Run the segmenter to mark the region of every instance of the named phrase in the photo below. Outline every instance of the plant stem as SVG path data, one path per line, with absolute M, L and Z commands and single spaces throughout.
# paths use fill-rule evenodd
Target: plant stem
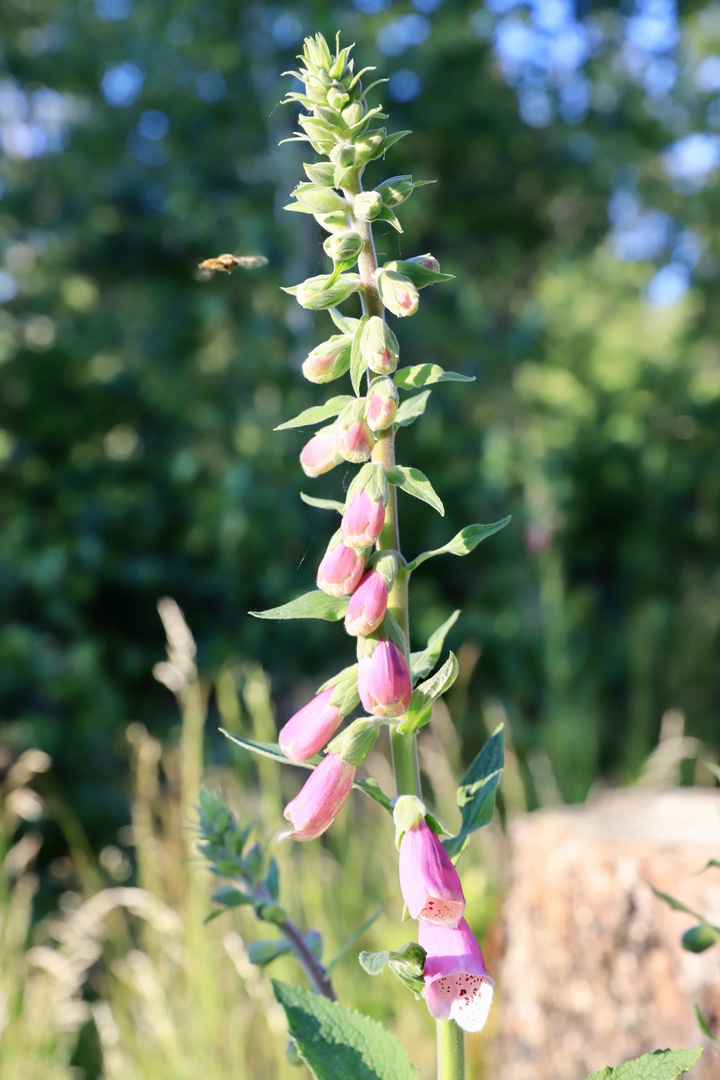
M 311 952 L 307 946 L 300 931 L 291 920 L 287 919 L 279 925 L 283 933 L 290 943 L 297 958 L 304 970 L 312 987 L 316 993 L 333 1001 L 338 1000 L 324 967 Z
M 465 1075 L 464 1046 L 464 1033 L 453 1020 L 437 1020 L 436 1024 L 437 1032 L 437 1080 L 463 1080 Z
M 370 221 L 360 221 L 350 214 L 352 226 L 365 242 L 358 263 L 360 277 L 363 315 L 384 317 L 384 308 L 378 292 L 376 282 L 377 260 Z M 409 794 L 422 797 L 416 740 L 415 736 L 405 736 L 391 729 L 391 747 L 397 794 Z M 408 605 L 408 575 L 399 570 L 388 600 L 388 607 L 404 633 L 406 660 L 410 664 L 410 647 Z M 395 485 L 390 485 L 384 525 L 378 544 L 379 549 L 397 551 L 402 564 L 397 509 L 397 494 Z M 379 433 L 373 451 L 373 460 L 381 463 L 389 470 L 395 463 L 394 425 Z M 357 190 L 344 192 L 350 201 L 362 188 L 358 181 Z

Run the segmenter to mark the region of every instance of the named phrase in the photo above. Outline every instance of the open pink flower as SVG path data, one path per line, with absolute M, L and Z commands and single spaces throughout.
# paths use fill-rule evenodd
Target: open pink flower
M 317 574 L 317 586 L 323 591 L 332 596 L 345 596 L 353 592 L 357 586 L 363 574 L 365 566 L 364 556 L 340 541 L 328 549 L 319 566 Z
M 402 895 L 411 917 L 456 928 L 463 915 L 465 900 L 458 873 L 441 842 L 424 818 L 420 817 L 414 826 L 406 831 L 401 840 L 399 856 L 399 875 Z
M 351 597 L 345 616 L 344 626 L 347 633 L 354 636 L 369 636 L 382 622 L 387 608 L 388 588 L 382 574 L 375 570 L 369 570 L 363 577 Z
M 398 717 L 407 711 L 412 689 L 410 676 L 404 655 L 392 640 L 381 639 L 374 649 L 371 655 L 363 657 L 359 660 L 358 676 L 358 692 L 364 708 L 376 716 L 385 717 Z
M 366 488 L 352 497 L 349 505 L 342 518 L 341 527 L 344 542 L 352 548 L 363 549 L 373 545 L 380 535 L 385 521 L 385 506 L 381 500 L 373 500 Z
M 418 941 L 427 953 L 423 973 L 425 986 L 422 992 L 432 1016 L 438 1019 L 453 1019 L 464 1031 L 477 1032 L 484 1028 L 492 1001 L 494 982 L 487 973 L 481 949 L 464 917 L 456 928 L 423 921 L 418 923 Z
M 284 816 L 291 824 L 291 828 L 280 835 L 280 839 L 310 840 L 319 836 L 328 828 L 339 812 L 351 791 L 357 768 L 345 761 L 338 754 L 327 754 L 314 770 L 297 796 L 285 807 Z
M 330 704 L 335 688 L 330 687 L 318 694 L 288 720 L 280 732 L 278 740 L 280 748 L 285 756 L 295 761 L 305 761 L 321 750 L 335 733 L 342 720 L 342 716 L 339 707 Z

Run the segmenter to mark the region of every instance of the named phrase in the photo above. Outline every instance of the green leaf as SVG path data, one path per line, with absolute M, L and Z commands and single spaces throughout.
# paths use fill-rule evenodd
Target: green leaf
M 465 527 L 457 534 L 443 547 L 424 552 L 415 557 L 406 567 L 406 572 L 411 572 L 427 560 L 435 556 L 446 553 L 462 556 L 469 553 L 483 540 L 504 528 L 510 521 L 512 517 L 509 516 L 495 523 L 489 525 L 475 524 Z
M 697 1047 L 690 1049 L 671 1049 L 659 1050 L 613 1067 L 608 1066 L 590 1075 L 586 1080 L 675 1080 L 689 1070 L 699 1059 L 704 1049 Z
M 410 658 L 411 664 L 411 677 L 414 682 L 428 674 L 432 670 L 440 656 L 446 635 L 457 620 L 460 613 L 459 608 L 437 629 L 430 636 L 426 647 L 423 651 L 412 653 Z
M 687 906 L 673 897 L 657 889 L 651 885 L 650 887 L 657 897 L 661 899 L 665 902 L 674 910 L 688 914 L 695 918 L 701 923 L 705 925 L 710 926 L 702 915 Z
M 354 334 L 351 351 L 350 368 L 351 381 L 356 397 L 360 397 L 362 379 L 365 374 L 367 369 L 362 353 L 361 343 L 364 328 L 368 320 L 369 316 L 364 316 L 360 319 Z
M 443 504 L 435 492 L 429 480 L 420 470 L 410 467 L 396 465 L 386 471 L 387 479 L 389 483 L 397 486 L 410 495 L 427 503 L 443 516 L 445 512 Z
M 403 233 L 402 225 L 392 209 L 385 205 L 383 205 L 375 220 L 376 221 L 384 221 L 391 225 L 398 233 Z
M 341 395 L 330 399 L 322 405 L 310 407 L 290 420 L 279 425 L 273 430 L 277 431 L 313 425 L 324 421 L 339 414 L 345 406 L 354 399 L 348 395 Z
M 343 315 L 337 308 L 333 307 L 328 310 L 332 320 L 336 327 L 343 335 L 353 336 L 359 324 L 360 320 Z
M 292 948 L 288 941 L 281 939 L 275 939 L 271 940 L 258 940 L 250 943 L 247 947 L 248 958 L 250 962 L 258 966 L 263 967 L 271 963 L 278 958 L 292 951 Z
M 459 670 L 458 662 L 454 653 L 450 652 L 449 658 L 432 678 L 419 685 L 412 693 L 406 717 L 397 728 L 401 733 L 407 735 L 413 734 L 429 721 L 432 709 L 432 704 L 450 688 L 457 677 Z
M 338 621 L 344 617 L 349 602 L 347 598 L 332 597 L 321 591 L 318 590 L 305 594 L 283 605 L 263 611 L 252 611 L 248 613 L 256 618 L 276 620 L 281 620 L 297 618 L 315 618 L 327 621 Z
M 388 966 L 404 985 L 413 992 L 418 1000 L 424 986 L 423 971 L 426 955 L 425 950 L 415 942 L 409 942 L 397 950 L 386 950 L 378 952 L 361 952 L 358 957 L 360 965 L 367 974 L 374 976 L 379 974 Z
M 310 181 L 316 184 L 328 187 L 333 187 L 335 167 L 332 162 L 320 162 L 322 163 L 303 164 L 303 168 Z
M 252 903 L 252 898 L 243 893 L 234 886 L 224 886 L 214 892 L 211 896 L 211 900 L 222 905 L 227 908 L 232 908 Z
M 418 1080 L 419 1074 L 412 1065 L 402 1044 L 376 1021 L 310 991 L 281 982 L 272 980 L 276 998 L 286 1013 L 290 1036 L 295 1040 L 299 1055 L 318 1080 Z
M 344 504 L 339 501 L 319 498 L 300 492 L 300 497 L 303 502 L 310 506 L 317 508 L 334 510 L 342 514 L 344 511 Z
M 694 1008 L 698 1023 L 703 1033 L 714 1048 L 718 1051 L 720 1051 L 720 1041 L 713 1033 L 709 1026 L 708 1022 L 700 1011 L 697 1005 Z
M 302 205 L 306 207 L 314 214 L 318 213 L 322 214 L 337 211 L 347 211 L 348 205 L 345 199 L 332 189 L 311 183 L 302 183 L 291 193 Z
M 353 259 L 334 261 L 333 270 L 327 281 L 323 287 L 323 291 L 329 289 L 340 277 L 344 273 L 356 264 L 357 258 Z
M 492 817 L 496 791 L 504 764 L 503 725 L 501 724 L 492 734 L 465 774 L 457 790 L 457 804 L 461 808 L 462 822 L 458 835 L 443 842 L 448 854 L 453 858 L 460 855 L 467 844 L 470 833 L 488 824 Z
M 425 391 L 408 399 L 401 404 L 396 413 L 395 424 L 401 427 L 408 426 L 411 424 L 424 413 L 431 391 Z
M 444 370 L 441 366 L 436 364 L 427 363 L 420 365 L 416 365 L 400 369 L 395 373 L 394 380 L 397 389 L 407 389 L 418 388 L 430 384 L 446 382 L 475 382 L 475 377 Z
M 367 929 L 376 922 L 382 913 L 383 909 L 382 905 L 379 905 L 375 912 L 359 927 L 352 934 L 343 944 L 326 965 L 326 974 L 329 976 L 336 963 L 348 952 Z
M 243 749 L 268 758 L 280 764 L 294 766 L 311 770 L 322 760 L 322 755 L 318 754 L 305 761 L 292 761 L 285 756 L 276 743 L 268 743 L 251 740 L 232 734 L 223 728 L 219 728 L 220 732 L 231 741 Z M 355 779 L 353 787 L 364 793 L 392 814 L 392 803 L 390 799 L 382 790 L 377 780 L 370 778 Z

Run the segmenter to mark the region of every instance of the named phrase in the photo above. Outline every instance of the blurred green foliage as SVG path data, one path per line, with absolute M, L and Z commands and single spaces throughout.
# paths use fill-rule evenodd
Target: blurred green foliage
M 414 129 L 367 178 L 405 173 L 438 180 L 403 207 L 404 236 L 377 229 L 379 253 L 392 258 L 431 250 L 457 281 L 423 293 L 419 315 L 399 325 L 403 364 L 433 361 L 479 378 L 473 387 L 439 386 L 422 422 L 399 435 L 400 459 L 426 470 L 449 511 L 443 520 L 403 498 L 401 527 L 407 556 L 441 544 L 466 524 L 514 514 L 511 526 L 468 558 L 438 560 L 415 575 L 410 618 L 420 642 L 458 605 L 464 609 L 450 646 L 473 641 L 483 651 L 454 702 L 469 761 L 484 740 L 479 708 L 494 697 L 504 702 L 521 760 L 538 748 L 548 752 L 563 796 L 581 799 L 597 775 L 627 779 L 654 746 L 663 712 L 681 709 L 690 733 L 717 746 L 720 456 L 717 134 L 720 118 L 720 12 L 715 3 L 631 2 L 527 5 L 496 1 L 298 3 L 286 8 L 251 2 L 5 0 L 0 55 L 0 457 L 0 605 L 0 709 L 8 742 L 50 751 L 81 818 L 101 837 L 126 814 L 116 759 L 122 725 L 134 719 L 158 734 L 175 722 L 174 702 L 150 674 L 164 647 L 156 598 L 174 596 L 198 639 L 200 669 L 211 674 L 234 656 L 254 656 L 268 668 L 285 716 L 352 654 L 352 644 L 336 626 L 256 623 L 244 613 L 281 603 L 308 589 L 333 525 L 299 502 L 298 488 L 338 497 L 339 472 L 313 482 L 302 479 L 296 458 L 306 434 L 271 429 L 318 399 L 298 371 L 305 355 L 330 329 L 327 315 L 302 312 L 278 287 L 328 269 L 313 221 L 280 210 L 301 174 L 302 149 L 275 145 L 294 130 L 293 108 L 278 105 L 303 34 L 340 28 L 361 62 L 401 76 L 372 94 L 389 108 L 391 129 Z M 225 251 L 267 255 L 268 267 L 199 280 L 197 262 Z

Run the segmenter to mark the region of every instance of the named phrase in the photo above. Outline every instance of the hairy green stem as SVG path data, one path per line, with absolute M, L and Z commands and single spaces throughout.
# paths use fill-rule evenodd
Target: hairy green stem
M 453 1020 L 437 1020 L 436 1024 L 437 1034 L 437 1080 L 463 1080 L 465 1075 L 464 1044 L 464 1033 Z

